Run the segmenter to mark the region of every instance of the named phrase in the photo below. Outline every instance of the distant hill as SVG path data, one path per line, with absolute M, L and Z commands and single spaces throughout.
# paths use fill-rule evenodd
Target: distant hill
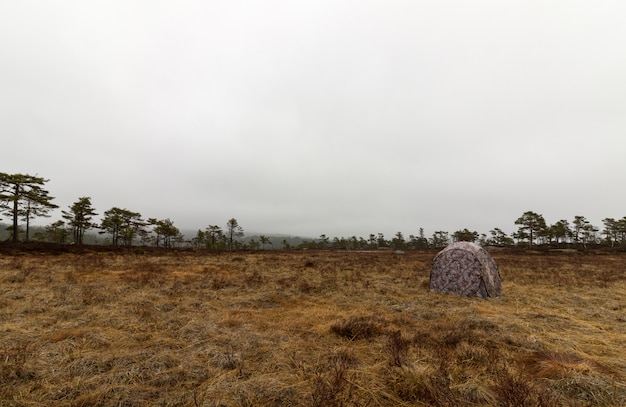
M 243 243 L 248 244 L 253 240 L 260 243 L 260 236 L 263 235 L 267 237 L 271 243 L 266 245 L 265 249 L 282 249 L 286 248 L 285 243 L 289 247 L 293 248 L 298 246 L 306 240 L 312 240 L 312 238 L 304 238 L 297 236 L 290 235 L 272 234 L 254 234 L 246 235 L 240 239 Z
M 288 234 L 270 233 L 246 232 L 244 236 L 238 240 L 248 245 L 251 241 L 260 242 L 260 235 L 268 237 L 271 243 L 266 245 L 264 249 L 283 249 L 287 246 L 292 248 L 300 245 L 305 241 L 311 241 L 315 239 L 313 238 L 296 236 Z M 98 233 L 98 229 L 90 229 L 85 233 L 84 240 L 84 244 L 110 244 L 110 235 Z M 30 231 L 30 240 L 34 241 L 38 240 L 37 237 L 45 232 L 45 227 L 41 226 L 31 226 Z M 5 223 L 0 223 L 0 241 L 4 241 L 10 239 L 10 231 L 6 229 L 12 225 Z M 180 231 L 184 235 L 184 239 L 188 241 L 194 238 L 197 234 L 197 230 L 186 229 Z M 68 236 L 67 244 L 71 241 L 71 236 Z
M 271 244 L 266 245 L 265 249 L 281 249 L 285 248 L 285 241 L 289 247 L 296 247 L 305 241 L 311 241 L 315 238 L 297 236 L 289 234 L 273 233 L 251 232 L 244 231 L 244 236 L 238 239 L 236 239 L 247 245 L 253 240 L 256 242 L 260 242 L 260 236 L 263 235 L 270 239 Z M 184 236 L 185 240 L 190 240 L 197 235 L 198 229 L 181 229 L 180 231 Z

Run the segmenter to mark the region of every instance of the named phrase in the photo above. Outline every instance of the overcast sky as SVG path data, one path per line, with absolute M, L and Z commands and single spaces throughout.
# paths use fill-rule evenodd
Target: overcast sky
M 99 1 L 1 1 L 0 6 L 0 131 L 2 153 L 0 172 L 37 174 L 50 180 L 46 188 L 64 210 L 81 196 L 89 196 L 99 214 L 115 206 L 142 213 L 143 217 L 170 218 L 181 229 L 199 229 L 235 217 L 246 232 L 365 237 L 380 232 L 390 239 L 398 230 L 409 236 L 423 227 L 429 237 L 436 229 L 452 232 L 464 228 L 485 233 L 497 226 L 509 234 L 517 229 L 513 222 L 529 209 L 543 215 L 549 224 L 581 214 L 598 227 L 606 217 L 626 217 L 626 1 L 352 1 L 332 0 L 296 1 Z M 44 224 L 61 218 L 57 213 Z

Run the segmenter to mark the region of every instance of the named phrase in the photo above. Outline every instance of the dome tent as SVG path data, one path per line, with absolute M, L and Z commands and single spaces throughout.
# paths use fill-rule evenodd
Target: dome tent
M 430 278 L 430 290 L 434 291 L 471 297 L 479 297 L 484 298 L 497 297 L 501 295 L 501 281 L 497 265 L 491 255 L 477 244 L 469 242 L 458 242 L 450 245 L 439 252 L 434 258 Z

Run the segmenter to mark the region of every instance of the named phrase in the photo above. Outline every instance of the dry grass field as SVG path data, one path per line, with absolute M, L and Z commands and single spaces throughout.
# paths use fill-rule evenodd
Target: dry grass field
M 626 398 L 626 254 L 534 254 L 494 253 L 503 279 L 504 297 L 490 301 L 432 293 L 427 288 L 433 252 L 381 253 L 301 251 L 246 253 L 167 252 L 147 254 L 99 252 L 72 254 L 26 253 L 0 256 L 0 406 L 384 406 L 625 406 Z

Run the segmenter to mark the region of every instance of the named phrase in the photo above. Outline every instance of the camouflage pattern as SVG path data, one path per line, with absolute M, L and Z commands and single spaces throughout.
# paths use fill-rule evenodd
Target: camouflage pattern
M 458 242 L 447 246 L 434 257 L 430 279 L 430 290 L 434 291 L 471 297 L 487 298 L 500 296 L 502 290 L 500 277 L 497 264 L 489 253 L 476 244 L 469 242 Z

